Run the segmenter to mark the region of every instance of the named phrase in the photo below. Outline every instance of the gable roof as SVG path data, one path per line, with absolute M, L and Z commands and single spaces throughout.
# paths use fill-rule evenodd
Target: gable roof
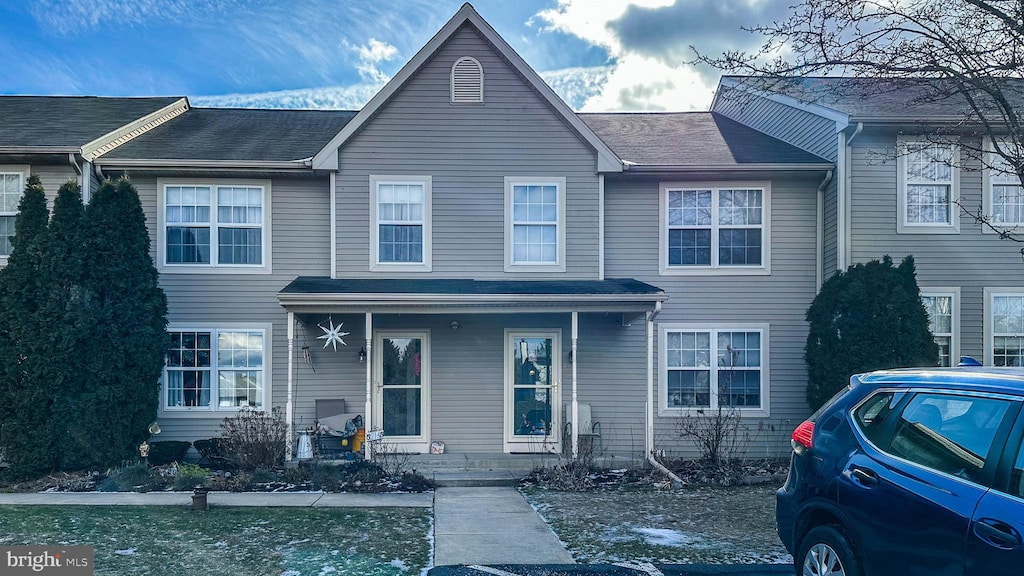
M 356 111 L 234 109 L 218 108 L 193 108 L 184 114 L 140 136 L 103 156 L 98 163 L 109 164 L 113 160 L 175 160 L 301 162 L 310 158 L 355 116 Z
M 948 81 L 943 79 L 909 79 L 834 77 L 798 77 L 776 80 L 745 76 L 723 76 L 719 86 L 763 90 L 794 99 L 802 103 L 819 106 L 848 116 L 851 122 L 870 121 L 945 120 L 962 121 L 970 112 L 969 105 L 962 94 L 950 88 L 948 96 L 936 97 L 937 92 Z M 1004 93 L 1016 106 L 1024 107 L 1024 79 L 1005 78 L 1000 80 Z
M 338 170 L 338 149 L 362 128 L 462 26 L 467 23 L 475 27 L 480 33 L 511 65 L 540 97 L 586 142 L 596 151 L 598 172 L 617 172 L 622 170 L 622 162 L 614 153 L 537 74 L 477 12 L 470 4 L 466 3 L 431 39 L 355 116 L 352 120 L 313 157 L 313 169 Z
M 12 151 L 103 153 L 103 148 L 116 141 L 129 138 L 187 110 L 187 100 L 182 97 L 123 98 L 117 97 L 15 96 L 0 96 L 0 149 Z
M 584 113 L 579 116 L 625 161 L 636 166 L 691 168 L 695 169 L 780 168 L 826 169 L 832 162 L 767 135 L 714 112 L 684 112 L 680 113 Z

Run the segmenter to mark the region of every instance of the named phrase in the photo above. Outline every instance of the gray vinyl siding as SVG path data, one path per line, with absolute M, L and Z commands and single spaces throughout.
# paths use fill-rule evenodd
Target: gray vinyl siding
M 31 165 L 31 174 L 38 175 L 46 193 L 48 208 L 52 211 L 54 201 L 58 191 L 61 186 L 70 180 L 81 183 L 80 177 L 70 165 Z
M 833 120 L 762 97 L 738 93 L 732 89 L 720 87 L 720 92 L 712 110 L 757 130 L 834 162 L 837 160 L 837 151 L 836 124 Z
M 329 187 L 327 179 L 279 179 L 272 180 L 271 211 L 272 251 L 272 274 L 160 274 L 160 284 L 167 296 L 169 307 L 168 319 L 171 326 L 186 326 L 192 323 L 228 328 L 241 323 L 272 323 L 267 349 L 271 359 L 271 372 L 265 374 L 266 385 L 270 386 L 273 406 L 285 407 L 287 393 L 287 313 L 277 300 L 276 293 L 299 275 L 327 276 L 330 272 L 330 250 Z M 202 417 L 180 417 L 166 413 L 160 415 L 161 440 L 206 438 L 220 435 L 219 424 L 228 413 L 215 413 Z M 151 235 L 154 260 L 156 255 L 157 190 L 155 177 L 134 175 L 132 180 L 138 190 Z
M 838 191 L 838 175 L 834 171 L 833 179 L 825 189 L 823 200 L 823 252 L 821 256 L 823 264 L 823 279 L 827 279 L 836 273 L 838 266 L 838 211 L 838 203 L 837 199 Z
M 851 254 L 853 263 L 877 259 L 888 254 L 897 262 L 910 253 L 915 257 L 918 284 L 924 289 L 931 287 L 961 287 L 960 334 L 960 353 L 982 360 L 985 325 L 983 308 L 984 288 L 1024 287 L 1024 267 L 1019 244 L 998 239 L 995 234 L 983 233 L 981 225 L 960 213 L 960 234 L 897 234 L 897 163 L 892 158 L 897 134 L 867 128 L 854 142 L 852 148 L 852 173 Z M 982 172 L 969 162 L 967 168 L 960 171 L 960 196 L 965 207 L 974 210 L 982 206 Z
M 546 273 L 542 276 L 564 279 L 597 278 L 599 269 L 599 204 L 595 154 L 471 27 L 459 30 L 340 152 L 337 185 L 338 277 L 422 277 L 425 273 L 370 272 L 370 175 L 415 175 L 432 177 L 433 246 L 432 276 L 452 278 L 538 278 L 538 273 L 505 272 L 504 179 L 509 176 L 562 177 L 566 179 L 566 271 Z M 463 56 L 473 56 L 484 69 L 484 104 L 454 105 L 449 102 L 449 73 L 453 62 Z
M 773 179 L 771 183 L 771 274 L 764 276 L 659 276 L 659 182 L 652 180 L 607 180 L 606 185 L 606 274 L 610 277 L 631 277 L 662 287 L 670 297 L 655 321 L 655 402 L 659 403 L 658 325 L 673 323 L 745 323 L 769 325 L 769 418 L 744 417 L 744 423 L 756 431 L 757 441 L 749 448 L 751 456 L 782 455 L 788 448 L 788 433 L 810 413 L 805 401 L 806 375 L 803 354 L 807 331 L 804 315 L 815 294 L 815 195 L 820 179 L 815 176 L 798 179 Z M 691 456 L 696 454 L 691 443 L 680 440 L 678 433 L 678 418 L 657 416 L 655 422 L 656 448 L 676 455 Z M 645 367 L 636 372 L 625 366 L 618 379 L 643 382 Z

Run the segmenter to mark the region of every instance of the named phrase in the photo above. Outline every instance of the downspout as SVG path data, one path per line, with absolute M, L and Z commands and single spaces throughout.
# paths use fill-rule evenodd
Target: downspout
M 82 176 L 83 172 L 81 166 L 77 163 L 76 153 L 69 153 L 69 162 L 75 171 L 78 176 Z
M 837 201 L 837 261 L 839 271 L 843 271 L 849 266 L 850 242 L 850 229 L 852 185 L 851 166 L 852 162 L 851 145 L 853 141 L 863 130 L 863 122 L 858 122 L 855 130 L 848 138 L 844 132 L 840 132 L 839 166 L 840 170 L 839 191 Z
M 329 182 L 330 190 L 329 194 L 330 200 L 330 253 L 331 263 L 330 270 L 332 279 L 337 278 L 337 227 L 336 184 L 337 171 L 330 171 Z
M 653 362 L 653 349 L 654 343 L 653 320 L 661 312 L 662 304 L 659 300 L 655 305 L 654 311 L 646 313 L 647 351 L 647 381 L 646 424 L 645 445 L 647 457 L 652 466 L 670 478 L 674 485 L 683 485 L 682 480 L 657 460 L 654 451 L 654 385 Z
M 816 293 L 820 290 L 823 280 L 823 213 L 824 207 L 823 198 L 825 189 L 832 180 L 833 176 L 833 171 L 829 170 L 817 190 L 816 203 L 816 289 Z

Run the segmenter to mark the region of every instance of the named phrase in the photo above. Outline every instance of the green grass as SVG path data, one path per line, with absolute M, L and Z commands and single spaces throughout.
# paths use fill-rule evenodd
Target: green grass
M 792 562 L 775 533 L 775 486 L 691 488 L 668 491 L 625 489 L 584 492 L 553 492 L 534 487 L 524 490 L 525 496 L 545 519 L 578 562 L 592 563 L 642 560 L 657 563 L 780 563 Z
M 95 574 L 173 576 L 197 574 L 298 576 L 328 574 L 392 575 L 417 574 L 430 563 L 430 509 L 396 508 L 215 508 L 205 513 L 177 507 L 23 506 L 0 506 L 0 545 L 95 545 Z

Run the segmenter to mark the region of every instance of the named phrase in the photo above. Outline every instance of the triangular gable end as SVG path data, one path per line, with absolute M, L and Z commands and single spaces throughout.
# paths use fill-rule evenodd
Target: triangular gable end
M 312 158 L 313 169 L 338 170 L 338 149 L 359 131 L 466 22 L 472 24 L 480 33 L 510 64 L 536 93 L 541 97 L 597 152 L 597 172 L 621 172 L 624 164 L 615 154 L 536 73 L 476 11 L 470 4 L 466 3 L 431 39 L 359 112 L 344 128 Z

